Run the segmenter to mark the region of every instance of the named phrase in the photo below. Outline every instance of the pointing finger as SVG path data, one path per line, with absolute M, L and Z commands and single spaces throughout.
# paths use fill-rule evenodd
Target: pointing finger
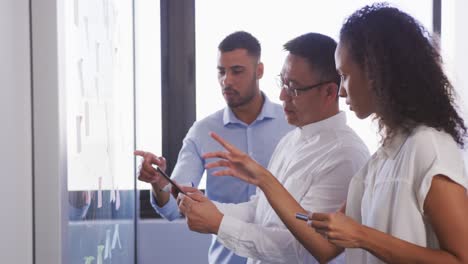
M 147 153 L 145 151 L 139 150 L 135 150 L 134 153 L 134 155 L 144 157 L 144 155 Z
M 230 152 L 236 151 L 237 149 L 225 140 L 215 133 L 214 132 L 210 132 L 210 136 L 223 146 L 224 148 Z

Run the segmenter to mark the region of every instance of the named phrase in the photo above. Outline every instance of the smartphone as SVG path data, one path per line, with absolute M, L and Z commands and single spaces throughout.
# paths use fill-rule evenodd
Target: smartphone
M 180 193 L 184 193 L 182 194 L 186 195 L 186 193 L 180 189 L 176 183 L 163 171 L 156 165 L 152 164 L 153 168 L 155 168 L 162 176 L 168 180 L 171 185 L 175 190 L 176 191 L 175 195 L 177 198 L 177 194 Z
M 304 221 L 308 221 L 308 215 L 306 214 L 300 213 L 296 213 L 296 218 Z

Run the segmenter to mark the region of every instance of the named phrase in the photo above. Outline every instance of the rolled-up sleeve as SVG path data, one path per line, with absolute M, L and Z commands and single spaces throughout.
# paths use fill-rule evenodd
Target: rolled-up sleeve
M 298 253 L 302 247 L 294 237 L 286 228 L 274 227 L 266 227 L 256 224 L 245 222 L 225 214 L 221 223 L 218 233 L 218 239 L 221 243 L 235 252 L 236 254 L 263 261 L 267 263 L 291 263 L 291 259 L 296 259 L 296 263 L 300 263 L 300 259 Z

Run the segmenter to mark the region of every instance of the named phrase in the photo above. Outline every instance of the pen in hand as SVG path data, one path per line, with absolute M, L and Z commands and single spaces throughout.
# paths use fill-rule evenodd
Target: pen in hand
M 304 221 L 308 221 L 308 215 L 306 214 L 300 213 L 296 213 L 296 218 Z

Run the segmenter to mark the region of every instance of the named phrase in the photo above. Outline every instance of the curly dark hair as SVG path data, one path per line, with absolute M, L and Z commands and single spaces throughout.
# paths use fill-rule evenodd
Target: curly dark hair
M 462 149 L 467 130 L 464 121 L 458 113 L 454 102 L 455 90 L 442 69 L 442 59 L 439 52 L 438 41 L 414 18 L 398 9 L 390 6 L 386 3 L 377 3 L 360 9 L 345 20 L 340 32 L 340 40 L 346 47 L 351 57 L 367 74 L 373 86 L 377 100 L 377 108 L 375 117 L 378 122 L 380 132 L 383 136 L 383 143 L 390 139 L 400 130 L 409 132 L 418 125 L 424 125 L 448 132 Z

